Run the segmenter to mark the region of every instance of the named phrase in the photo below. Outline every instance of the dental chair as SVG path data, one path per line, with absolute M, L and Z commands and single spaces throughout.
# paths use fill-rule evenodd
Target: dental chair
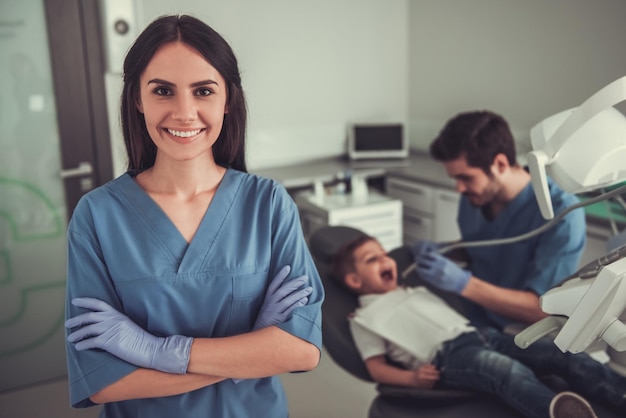
M 309 246 L 322 280 L 326 294 L 325 300 L 322 306 L 322 322 L 323 338 L 325 350 L 338 365 L 356 378 L 368 382 L 373 382 L 355 345 L 349 328 L 348 315 L 356 309 L 358 304 L 357 297 L 338 285 L 331 277 L 332 257 L 341 246 L 363 234 L 360 230 L 344 226 L 326 226 L 314 231 L 309 240 Z M 522 416 L 495 397 L 487 394 L 472 391 L 435 389 L 429 390 L 382 384 L 377 384 L 377 395 L 370 405 L 368 418 L 413 418 L 417 416 L 422 418 L 479 417 L 483 418 L 498 417 L 517 418 Z M 398 262 L 398 271 L 401 271 L 414 261 L 408 248 L 400 247 L 390 252 L 390 256 Z M 418 276 L 414 273 L 405 280 L 410 286 L 424 285 L 437 294 L 458 310 L 461 304 L 452 296 L 421 283 Z

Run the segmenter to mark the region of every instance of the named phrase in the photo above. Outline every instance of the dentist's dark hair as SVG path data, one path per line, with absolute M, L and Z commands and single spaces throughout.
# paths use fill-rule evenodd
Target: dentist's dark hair
M 247 110 L 237 60 L 231 48 L 224 38 L 201 20 L 187 15 L 171 15 L 159 17 L 147 26 L 138 37 L 126 55 L 123 66 L 123 89 L 121 99 L 121 123 L 128 160 L 128 170 L 140 170 L 154 166 L 157 149 L 147 131 L 144 115 L 136 108 L 139 101 L 140 77 L 159 48 L 168 43 L 181 42 L 197 50 L 220 74 L 226 81 L 228 113 L 224 115 L 223 127 L 213 147 L 213 155 L 217 164 L 246 172 L 245 153 L 245 141 L 247 117 Z
M 497 154 L 504 154 L 511 166 L 517 166 L 515 143 L 507 121 L 501 116 L 489 111 L 472 111 L 458 114 L 447 122 L 440 132 L 438 136 L 430 145 L 430 154 L 436 160 L 442 162 L 452 161 L 465 156 L 468 165 L 482 169 L 487 175 L 491 175 L 491 167 Z

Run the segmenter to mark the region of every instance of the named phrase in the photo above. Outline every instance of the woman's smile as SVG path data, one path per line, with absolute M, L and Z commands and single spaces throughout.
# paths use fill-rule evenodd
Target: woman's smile
M 180 130 L 168 128 L 163 128 L 162 131 L 170 138 L 175 142 L 181 144 L 187 144 L 193 142 L 200 134 L 205 132 L 207 128 L 201 128 L 190 130 Z
M 175 130 L 167 128 L 165 128 L 169 134 L 170 134 L 177 137 L 187 138 L 192 137 L 197 135 L 202 131 L 205 129 L 185 130 Z

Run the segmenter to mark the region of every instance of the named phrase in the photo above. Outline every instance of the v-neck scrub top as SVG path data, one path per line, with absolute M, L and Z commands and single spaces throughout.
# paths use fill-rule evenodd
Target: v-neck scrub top
M 82 196 L 68 225 L 68 272 L 66 317 L 72 317 L 84 311 L 68 303 L 75 297 L 92 297 L 104 300 L 150 333 L 159 336 L 180 335 L 211 338 L 231 336 L 251 331 L 270 281 L 284 265 L 291 265 L 290 279 L 306 274 L 313 289 L 307 305 L 295 309 L 292 314 L 279 328 L 313 344 L 321 350 L 321 306 L 324 296 L 322 284 L 304 239 L 296 206 L 284 187 L 275 181 L 228 168 L 192 240 L 189 245 L 166 214 L 136 182 L 129 172 Z M 230 379 L 183 395 L 108 403 L 103 406 L 101 417 L 187 417 L 288 417 L 287 401 L 278 376 L 244 380 L 235 385 Z M 75 407 L 93 406 L 90 396 L 134 371 L 138 368 L 102 350 L 78 351 L 68 342 L 67 353 L 71 405 Z
M 540 295 L 561 282 L 576 271 L 586 242 L 586 227 L 584 210 L 580 207 L 570 212 L 555 225 L 542 233 L 531 238 L 511 244 L 466 248 L 470 261 L 469 268 L 473 275 L 494 285 L 510 289 L 531 291 Z M 461 199 L 457 220 L 463 241 L 489 240 L 513 237 L 532 231 L 548 222 L 542 216 L 530 183 L 492 220 L 486 219 L 481 209 L 473 206 L 464 195 Z M 481 326 L 487 325 L 502 328 L 512 320 L 487 310 L 468 300 L 463 300 L 466 309 L 465 313 L 474 325 Z M 549 179 L 549 188 L 555 214 L 561 213 L 564 209 L 579 202 L 577 197 L 564 191 Z

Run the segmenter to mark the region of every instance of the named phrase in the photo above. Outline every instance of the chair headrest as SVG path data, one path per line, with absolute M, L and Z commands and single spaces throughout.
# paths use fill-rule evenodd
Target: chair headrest
M 365 235 L 363 231 L 347 226 L 326 226 L 318 229 L 312 234 L 309 241 L 310 249 L 314 258 L 319 262 L 330 265 L 333 257 L 341 247 L 360 236 Z
M 355 345 L 349 328 L 348 315 L 355 310 L 358 305 L 357 296 L 340 286 L 332 277 L 332 260 L 335 254 L 342 246 L 364 234 L 362 231 L 350 227 L 340 226 L 328 226 L 317 229 L 309 239 L 310 250 L 317 267 L 325 289 L 325 298 L 322 308 L 322 329 L 324 345 L 331 358 L 344 369 L 356 377 L 368 381 L 372 381 Z

